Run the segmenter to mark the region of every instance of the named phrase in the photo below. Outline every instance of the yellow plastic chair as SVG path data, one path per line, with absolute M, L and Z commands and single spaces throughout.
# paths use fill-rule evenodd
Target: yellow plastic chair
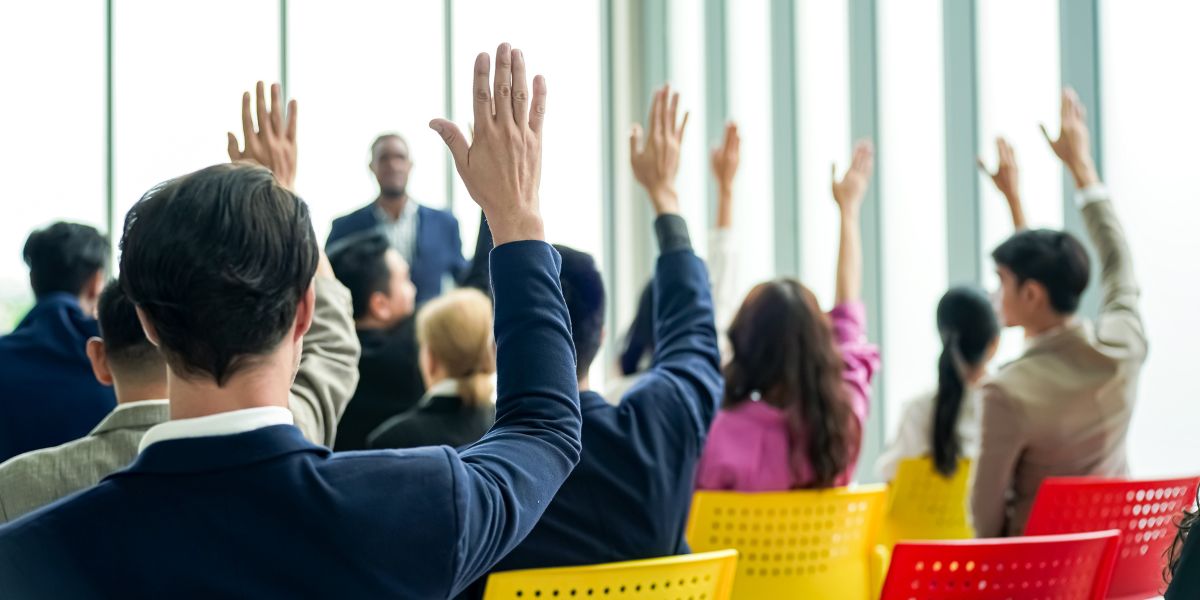
M 969 539 L 975 537 L 968 512 L 969 484 L 972 465 L 969 459 L 961 459 L 954 475 L 948 479 L 937 472 L 930 457 L 906 459 L 900 462 L 895 477 L 890 486 L 880 543 L 889 549 L 899 540 L 940 540 Z
M 733 549 L 713 552 L 576 567 L 546 568 L 493 573 L 488 579 L 483 600 L 583 599 L 605 597 L 634 597 L 644 600 L 676 600 L 681 597 L 699 600 L 730 600 L 738 555 Z
M 686 536 L 693 551 L 704 551 L 720 548 L 736 548 L 739 552 L 738 571 L 734 586 L 733 598 L 741 600 L 784 598 L 863 600 L 877 596 L 881 582 L 873 580 L 880 572 L 873 550 L 886 500 L 886 488 L 880 485 L 773 493 L 697 492 L 694 497 Z

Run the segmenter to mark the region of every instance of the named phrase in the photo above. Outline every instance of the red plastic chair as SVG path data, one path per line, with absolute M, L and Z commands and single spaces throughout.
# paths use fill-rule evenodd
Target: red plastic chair
M 1026 599 L 1103 600 L 1107 591 L 1119 543 L 1119 531 L 1110 531 L 1050 536 L 919 542 L 900 542 L 895 546 L 882 595 L 882 600 L 996 600 L 1018 598 Z
M 1166 562 L 1166 553 L 1175 535 L 1176 525 L 1183 510 L 1192 507 L 1200 477 L 1146 481 L 1093 478 L 1048 478 L 1041 484 L 1025 528 L 1026 535 L 1042 535 L 1114 529 L 1122 530 L 1121 542 L 1108 599 L 1143 599 L 1160 595 L 1165 587 L 1163 572 Z

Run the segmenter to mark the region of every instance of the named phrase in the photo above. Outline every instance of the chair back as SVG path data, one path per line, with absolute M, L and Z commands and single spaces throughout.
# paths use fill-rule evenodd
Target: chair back
M 890 547 L 900 540 L 928 540 L 969 539 L 974 537 L 974 531 L 970 521 L 968 501 L 972 462 L 968 459 L 961 459 L 954 474 L 949 479 L 937 471 L 930 457 L 904 459 L 899 463 L 895 476 L 889 487 L 888 500 L 879 543 Z
M 522 600 L 618 597 L 630 597 L 642 600 L 675 600 L 682 598 L 713 600 L 730 600 L 738 553 L 732 549 L 714 552 L 584 566 L 535 569 L 492 573 L 487 580 L 484 600 Z

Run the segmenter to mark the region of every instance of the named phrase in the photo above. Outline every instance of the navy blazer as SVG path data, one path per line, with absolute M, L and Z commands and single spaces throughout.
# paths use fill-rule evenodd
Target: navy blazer
M 654 275 L 656 344 L 653 365 L 615 407 L 593 392 L 581 392 L 584 443 L 582 458 L 530 535 L 494 569 L 498 570 L 581 565 L 688 553 L 684 531 L 694 489 L 694 474 L 710 426 L 720 405 L 723 387 L 710 287 L 704 263 L 691 250 L 682 218 L 662 216 L 656 224 L 663 249 Z M 484 580 L 479 580 L 463 598 L 483 596 Z M 683 231 L 683 243 L 669 241 L 664 230 Z
M 416 237 L 414 255 L 410 265 L 411 278 L 416 288 L 416 302 L 419 304 L 441 295 L 443 280 L 447 275 L 457 282 L 466 276 L 467 262 L 463 255 L 459 222 L 450 212 L 418 205 Z M 361 233 L 379 227 L 381 223 L 376 214 L 375 202 L 334 220 L 326 244 L 327 253 L 334 254 L 337 248 L 336 242 L 354 234 Z
M 483 574 L 525 537 L 580 457 L 580 416 L 569 318 L 558 279 L 559 255 L 544 242 L 527 241 L 506 244 L 493 251 L 498 379 L 497 421 L 485 438 L 458 453 L 449 447 L 336 453 L 307 442 L 294 426 L 278 425 L 235 435 L 169 440 L 149 445 L 129 468 L 112 475 L 98 485 L 0 527 L 0 596 L 7 598 L 171 597 L 447 598 Z
M 84 314 L 76 298 L 66 293 L 45 294 L 10 335 L 0 337 L 0 462 L 27 451 L 55 446 L 87 435 L 116 405 L 112 389 L 99 383 L 94 376 L 86 351 L 87 338 L 99 335 L 96 320 Z

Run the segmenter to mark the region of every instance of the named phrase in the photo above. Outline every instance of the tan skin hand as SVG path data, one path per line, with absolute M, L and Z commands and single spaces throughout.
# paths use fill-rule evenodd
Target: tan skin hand
M 740 163 L 740 138 L 736 123 L 731 122 L 726 125 L 722 143 L 713 149 L 710 158 L 711 168 L 717 183 L 718 195 L 718 209 L 716 221 L 716 226 L 720 229 L 729 229 L 732 225 L 733 183 Z
M 671 92 L 669 85 L 665 85 L 654 93 L 649 119 L 649 133 L 644 133 L 640 125 L 634 124 L 630 138 L 630 148 L 631 164 L 635 178 L 647 190 L 657 215 L 678 214 L 679 202 L 675 187 L 675 179 L 679 169 L 681 146 L 689 115 L 685 111 L 682 121 L 678 121 L 679 94 Z
M 1043 124 L 1041 129 L 1052 149 L 1073 176 L 1077 188 L 1082 189 L 1101 182 L 1091 153 L 1090 136 L 1086 120 L 1086 110 L 1073 89 L 1067 87 L 1062 93 L 1060 114 L 1061 122 L 1059 135 L 1057 139 L 1052 138 Z
M 531 89 L 528 84 L 524 54 L 505 43 L 497 48 L 494 78 L 490 73 L 491 62 L 485 52 L 476 57 L 472 89 L 474 113 L 472 139 L 468 139 L 454 123 L 444 119 L 431 120 L 430 127 L 441 135 L 454 160 L 457 171 L 471 196 L 482 209 L 491 227 L 496 246 L 520 240 L 545 240 L 539 201 L 543 128 L 546 109 L 547 87 L 541 75 L 534 77 Z
M 1019 193 L 1019 172 L 1013 148 L 1003 137 L 996 139 L 998 162 L 997 170 L 993 172 L 988 170 L 982 158 L 977 158 L 977 163 L 979 167 L 992 181 L 995 186 L 1005 197 L 1009 205 L 1013 223 L 1015 230 L 1021 230 L 1027 228 L 1023 208 Z
M 253 162 L 271 170 L 281 186 L 294 191 L 297 159 L 296 129 L 297 125 L 297 104 L 294 99 L 287 104 L 286 117 L 281 98 L 281 88 L 278 83 L 271 86 L 271 104 L 268 110 L 265 94 L 265 83 L 259 80 L 256 86 L 256 97 L 257 129 L 252 111 L 250 92 L 244 92 L 242 100 L 242 117 L 244 149 L 240 149 L 234 132 L 228 132 L 228 154 L 232 162 Z

